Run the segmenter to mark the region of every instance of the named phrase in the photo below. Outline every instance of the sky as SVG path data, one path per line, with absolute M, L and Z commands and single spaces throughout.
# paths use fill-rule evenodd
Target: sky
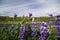
M 60 14 L 60 0 L 0 0 L 0 16 L 12 16 L 13 17 L 15 13 L 19 16 L 24 16 L 22 15 L 28 16 L 30 12 L 31 13 L 33 14 L 33 16 L 37 17 L 44 16 L 48 16 L 49 14 L 58 15 Z

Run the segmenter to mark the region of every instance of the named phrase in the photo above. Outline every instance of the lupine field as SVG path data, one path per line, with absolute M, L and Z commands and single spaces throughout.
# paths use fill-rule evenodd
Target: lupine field
M 24 15 L 21 17 L 16 17 L 19 15 L 15 14 L 13 18 L 11 17 L 2 17 L 4 18 L 0 17 L 0 40 L 60 40 L 60 15 L 53 16 L 52 14 L 49 14 L 49 17 L 31 17 L 34 16 L 30 13 L 28 17 L 25 17 Z

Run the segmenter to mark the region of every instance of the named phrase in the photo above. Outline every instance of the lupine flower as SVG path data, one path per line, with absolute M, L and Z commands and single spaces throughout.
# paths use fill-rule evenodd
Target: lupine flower
M 43 22 L 42 21 L 40 30 L 46 30 L 47 32 L 47 24 Z
M 59 35 L 60 35 L 60 15 L 57 15 L 55 19 L 55 26 L 57 30 L 56 34 Z
M 36 30 L 33 30 L 31 34 L 32 36 L 33 37 L 37 35 Z
M 23 39 L 24 37 L 25 32 L 21 32 L 21 34 L 17 37 Z
M 55 34 L 60 35 L 60 31 L 56 31 L 58 32 Z
M 60 22 L 59 21 L 55 21 L 54 25 L 55 24 L 56 25 L 60 25 Z
M 29 13 L 29 17 L 33 16 L 32 15 L 32 13 Z
M 34 22 L 33 21 L 31 28 L 33 30 L 37 30 L 38 27 L 36 23 Z
M 59 30 L 60 28 L 60 26 L 58 25 L 56 25 L 56 29 Z
M 43 26 L 45 22 L 41 22 L 41 26 Z
M 43 29 L 43 31 L 47 31 L 47 27 L 43 27 L 42 31 Z
M 58 18 L 55 18 L 55 20 L 60 20 L 59 16 Z
M 58 20 L 60 20 L 60 16 L 58 15 L 55 19 L 55 25 L 60 25 L 60 21 Z
M 26 27 L 25 26 L 20 29 L 24 32 L 26 31 Z
M 36 30 L 32 30 L 31 36 L 33 37 L 37 35 L 37 31 Z
M 51 14 L 49 14 L 49 18 L 50 18 L 54 15 Z
M 29 13 L 29 16 L 28 21 L 31 22 L 32 20 L 32 16 L 31 18 L 32 14 L 33 13 Z
M 43 26 L 47 27 L 47 23 L 43 22 L 42 21 L 41 26 Z
M 38 27 L 37 26 L 36 22 L 31 23 L 33 24 L 32 27 L 34 28 Z
M 42 31 L 44 26 L 42 26 L 38 29 L 40 29 L 40 31 Z
M 42 22 L 41 25 L 42 25 L 40 29 L 40 34 L 44 36 L 45 36 L 49 35 L 47 33 L 47 24 L 44 22 Z
M 55 25 L 60 25 L 60 20 L 59 22 L 60 18 L 58 15 L 56 19 L 55 17 Z
M 22 38 L 23 40 L 26 29 L 26 27 L 24 25 L 21 29 L 22 31 L 20 35 L 19 34 L 19 38 Z
M 47 27 L 41 26 L 40 29 L 40 31 L 47 31 L 49 29 Z
M 60 20 L 60 15 L 57 15 L 55 20 Z
M 34 25 L 36 25 L 36 22 L 31 23 Z
M 40 37 L 39 35 L 38 40 L 46 40 L 46 38 L 44 37 Z
M 60 35 L 60 26 L 58 24 L 56 27 L 57 31 L 56 34 L 59 35 Z
M 47 32 L 45 31 L 44 30 L 43 34 L 45 37 L 48 36 Z
M 51 14 L 49 14 L 48 18 L 49 22 L 52 18 L 54 16 Z
M 44 36 L 48 36 L 47 32 L 45 31 L 41 31 L 40 34 Z
M 16 19 L 17 18 L 17 14 L 15 13 L 14 15 L 14 19 Z

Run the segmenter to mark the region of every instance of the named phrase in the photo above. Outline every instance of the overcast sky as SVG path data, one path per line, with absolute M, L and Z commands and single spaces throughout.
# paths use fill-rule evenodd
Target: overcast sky
M 60 11 L 60 0 L 0 0 L 0 16 L 13 16 L 15 12 L 18 16 L 26 15 L 24 16 L 26 16 L 30 13 L 34 14 L 32 15 L 34 16 L 38 16 L 36 17 L 43 16 L 47 16 L 48 14 L 59 15 Z

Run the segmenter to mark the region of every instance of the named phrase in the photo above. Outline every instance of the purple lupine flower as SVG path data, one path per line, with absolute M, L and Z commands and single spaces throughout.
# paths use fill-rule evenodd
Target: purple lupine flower
M 25 26 L 20 29 L 24 32 L 26 31 L 26 27 Z
M 43 30 L 43 26 L 42 26 L 39 28 L 41 32 Z
M 55 26 L 57 30 L 56 34 L 59 35 L 60 35 L 60 15 L 57 15 L 55 19 Z
M 32 15 L 32 13 L 29 13 L 29 17 L 33 16 Z
M 23 39 L 24 37 L 25 32 L 21 32 L 21 34 L 17 37 Z
M 47 31 L 47 27 L 43 27 L 43 31 Z
M 31 34 L 32 36 L 33 37 L 37 35 L 36 30 L 33 30 Z
M 31 22 L 32 20 L 32 16 L 31 18 L 32 14 L 33 13 L 29 13 L 29 16 L 28 21 Z
M 55 25 L 60 25 L 60 16 L 58 15 L 55 19 Z
M 34 25 L 36 25 L 36 22 L 31 23 Z
M 58 14 L 55 20 L 55 23 L 56 27 L 60 27 L 60 20 L 59 22 L 60 18 L 60 14 L 59 16 Z
M 22 31 L 18 38 L 19 38 L 23 39 L 25 34 L 26 28 L 24 25 L 22 28 L 21 26 L 21 31 Z
M 54 20 L 60 20 L 60 17 L 59 17 Z
M 40 31 L 47 31 L 47 24 L 44 22 L 41 23 Z
M 58 32 L 55 34 L 60 35 L 60 31 L 56 31 Z
M 43 22 L 42 21 L 41 26 L 43 26 L 47 27 L 48 26 L 47 23 Z
M 60 15 L 57 15 L 57 18 L 60 18 Z
M 17 18 L 17 14 L 15 13 L 14 15 L 14 19 L 16 19 Z
M 48 36 L 47 32 L 43 32 L 43 34 L 45 37 Z
M 43 26 L 45 22 L 41 22 L 41 26 Z
M 39 35 L 38 40 L 46 40 L 46 38 L 44 37 L 40 37 Z
M 33 24 L 32 27 L 34 28 L 38 27 L 37 26 L 36 22 L 31 23 Z
M 50 19 L 53 15 L 51 14 L 49 14 Z
M 49 13 L 48 20 L 51 20 L 53 16 L 54 15 L 50 14 Z
M 47 32 L 45 31 L 41 31 L 40 34 L 44 36 L 48 36 Z
M 60 15 L 57 15 L 55 19 L 56 20 L 60 20 Z
M 56 25 L 56 29 L 59 30 L 60 30 L 60 26 L 58 25 Z
M 57 31 L 56 34 L 59 35 L 60 35 L 60 26 L 58 24 L 56 27 Z
M 60 25 L 60 21 L 55 21 L 54 24 L 56 25 Z
M 47 31 L 49 29 L 47 27 L 41 26 L 40 29 L 40 31 Z

